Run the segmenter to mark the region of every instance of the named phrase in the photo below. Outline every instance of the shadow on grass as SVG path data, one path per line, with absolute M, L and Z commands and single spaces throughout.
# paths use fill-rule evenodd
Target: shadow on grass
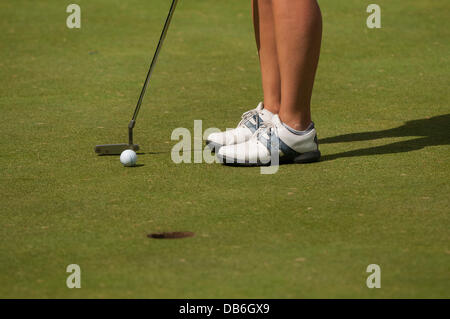
M 126 168 L 137 168 L 145 166 L 145 164 L 136 164 L 133 166 L 129 166 Z
M 319 140 L 319 144 L 327 144 L 347 142 L 364 141 L 395 137 L 418 137 L 411 140 L 396 142 L 381 146 L 366 148 L 322 156 L 321 161 L 327 161 L 345 157 L 366 156 L 373 155 L 390 154 L 407 152 L 422 149 L 428 146 L 450 145 L 450 114 L 446 114 L 429 118 L 408 121 L 402 126 L 395 128 L 386 130 L 346 134 Z
M 327 144 L 348 142 L 367 141 L 385 138 L 406 137 L 414 137 L 416 138 L 405 141 L 396 142 L 380 146 L 365 148 L 322 156 L 320 161 L 328 161 L 340 158 L 400 153 L 413 151 L 422 149 L 429 146 L 450 145 L 450 114 L 446 114 L 429 118 L 408 121 L 403 125 L 399 127 L 387 130 L 364 132 L 346 134 L 320 139 L 318 144 Z M 174 152 L 171 150 L 164 150 L 162 151 L 149 151 L 147 152 L 139 151 L 136 155 L 148 155 L 169 154 Z M 194 150 L 183 150 L 187 152 L 202 152 L 204 149 Z M 117 155 L 99 155 L 102 156 L 119 156 Z M 137 168 L 144 165 L 140 164 Z
M 136 155 L 145 155 L 149 154 L 151 155 L 160 154 L 171 153 L 171 151 L 167 151 L 149 152 L 143 152 L 140 151 L 136 152 Z M 96 156 L 103 157 L 117 157 L 121 155 L 119 154 L 100 154 Z

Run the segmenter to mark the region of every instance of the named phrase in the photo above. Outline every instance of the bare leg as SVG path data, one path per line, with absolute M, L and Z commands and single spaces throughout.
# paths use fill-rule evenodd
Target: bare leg
M 311 122 L 310 104 L 314 81 L 319 58 L 322 32 L 322 19 L 320 10 L 316 0 L 276 0 L 272 2 L 275 25 L 275 35 L 277 46 L 277 51 L 281 77 L 281 106 L 279 112 L 279 116 L 282 121 L 294 129 L 299 130 L 305 130 Z
M 256 41 L 259 55 L 262 78 L 262 84 L 264 95 L 264 107 L 273 113 L 277 114 L 279 111 L 281 100 L 281 87 L 280 72 L 278 64 L 277 48 L 276 45 L 274 23 L 274 18 L 272 10 L 272 0 L 253 0 L 253 17 Z

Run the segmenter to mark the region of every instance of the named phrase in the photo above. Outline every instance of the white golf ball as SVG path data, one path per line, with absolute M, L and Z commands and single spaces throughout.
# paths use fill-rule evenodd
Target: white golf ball
M 120 161 L 124 166 L 128 167 L 135 166 L 136 164 L 137 158 L 137 154 L 132 150 L 126 150 L 122 152 L 120 156 Z

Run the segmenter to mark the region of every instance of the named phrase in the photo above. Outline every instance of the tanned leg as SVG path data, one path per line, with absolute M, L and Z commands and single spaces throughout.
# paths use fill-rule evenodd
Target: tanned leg
M 281 87 L 280 72 L 278 63 L 277 48 L 275 37 L 274 18 L 272 10 L 272 0 L 253 0 L 253 19 L 257 46 L 259 55 L 262 78 L 262 84 L 264 96 L 264 104 L 265 108 L 273 113 L 277 114 L 279 111 L 281 100 Z
M 297 130 L 305 130 L 311 122 L 311 117 L 310 104 L 314 81 L 320 53 L 321 40 L 322 34 L 322 19 L 320 10 L 316 0 L 273 0 L 272 4 L 275 29 L 276 49 L 281 77 L 281 104 L 279 112 L 279 116 L 282 122 Z M 265 29 L 260 31 L 268 32 Z

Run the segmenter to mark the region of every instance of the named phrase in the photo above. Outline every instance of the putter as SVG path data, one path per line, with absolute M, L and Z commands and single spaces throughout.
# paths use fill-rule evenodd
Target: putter
M 135 126 L 137 118 L 145 93 L 152 73 L 158 57 L 160 51 L 165 38 L 172 18 L 177 4 L 178 0 L 173 0 L 161 34 L 157 47 L 152 60 L 142 89 L 139 98 L 132 118 L 128 125 L 128 143 L 116 144 L 111 144 L 99 145 L 95 146 L 95 152 L 99 155 L 116 155 L 120 154 L 125 150 L 130 149 L 135 151 L 139 151 L 139 145 L 133 143 L 133 130 Z

